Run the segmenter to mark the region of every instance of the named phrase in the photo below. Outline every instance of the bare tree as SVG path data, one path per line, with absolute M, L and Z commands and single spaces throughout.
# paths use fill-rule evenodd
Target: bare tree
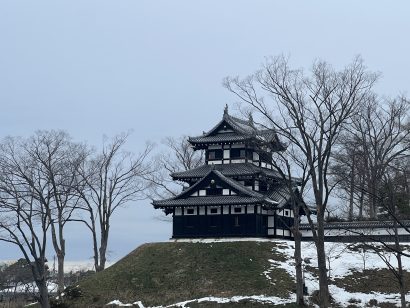
M 40 174 L 39 169 L 42 169 L 31 156 L 26 153 L 23 140 L 15 138 L 9 138 L 0 145 L 0 240 L 13 244 L 18 246 L 27 262 L 31 267 L 32 274 L 39 291 L 39 301 L 42 307 L 46 308 L 50 306 L 47 285 L 46 246 L 47 248 L 47 234 L 51 224 L 50 218 L 52 194 L 49 181 Z
M 317 216 L 317 227 L 309 220 L 317 250 L 319 277 L 320 307 L 328 307 L 330 302 L 324 245 L 324 220 L 329 197 L 333 187 L 329 181 L 330 176 L 329 168 L 332 151 L 342 129 L 360 104 L 367 100 L 377 76 L 366 71 L 361 59 L 357 57 L 351 64 L 341 71 L 336 71 L 328 64 L 324 62 L 314 62 L 310 76 L 306 76 L 302 70 L 294 70 L 290 68 L 287 60 L 283 57 L 268 59 L 262 68 L 254 74 L 242 80 L 238 78 L 227 78 L 224 83 L 228 90 L 237 95 L 242 102 L 252 107 L 267 122 L 274 128 L 278 135 L 287 142 L 295 145 L 300 151 L 307 163 L 310 180 L 313 191 Z M 271 99 L 270 103 L 265 102 L 264 95 Z
M 343 212 L 350 222 L 358 218 L 360 220 L 364 218 L 364 211 L 368 209 L 364 206 L 367 202 L 366 189 L 367 159 L 364 154 L 361 145 L 361 141 L 347 133 L 348 134 L 343 134 L 338 146 L 338 151 L 333 156 L 333 162 L 331 168 L 331 172 L 335 181 L 339 198 L 347 204 L 347 211 Z
M 82 163 L 85 157 L 85 150 L 82 145 L 71 142 L 69 135 L 62 131 L 39 131 L 25 143 L 24 150 L 35 163 L 38 168 L 37 173 L 48 182 L 48 187 L 51 207 L 49 212 L 52 243 L 57 256 L 58 265 L 57 276 L 59 293 L 63 292 L 64 288 L 64 263 L 66 252 L 66 243 L 64 231 L 66 225 L 71 219 L 79 204 L 74 185 L 78 182 L 77 166 Z
M 408 119 L 409 102 L 403 97 L 385 102 L 379 102 L 375 97 L 362 107 L 359 111 L 353 122 L 352 138 L 360 141 L 358 147 L 362 152 L 365 165 L 364 172 L 365 170 L 366 185 L 365 189 L 369 202 L 369 216 L 374 219 L 377 216 L 379 187 L 388 168 L 405 157 L 409 155 L 410 145 L 410 132 Z
M 150 192 L 149 198 L 153 199 L 156 197 L 160 199 L 164 199 L 169 197 L 176 196 L 180 191 L 184 184 L 173 181 L 170 174 L 180 171 L 185 171 L 196 168 L 204 164 L 204 151 L 195 151 L 188 141 L 187 136 L 182 136 L 179 138 L 168 137 L 162 142 L 166 149 L 159 154 L 155 158 L 154 168 L 153 172 L 148 175 L 147 180 L 151 183 L 149 192 Z
M 106 262 L 106 256 L 110 231 L 110 225 L 112 216 L 120 206 L 124 206 L 130 202 L 145 198 L 144 191 L 148 185 L 144 179 L 152 171 L 146 160 L 152 148 L 150 145 L 147 145 L 143 152 L 136 156 L 129 152 L 123 151 L 123 147 L 127 140 L 128 134 L 123 134 L 115 137 L 109 143 L 104 143 L 102 152 L 95 155 L 90 155 L 84 163 L 78 166 L 78 171 L 80 178 L 76 186 L 78 195 L 83 202 L 82 209 L 87 212 L 87 218 L 79 219 L 84 222 L 90 231 L 92 236 L 94 259 L 95 267 L 96 271 L 101 271 L 105 268 Z

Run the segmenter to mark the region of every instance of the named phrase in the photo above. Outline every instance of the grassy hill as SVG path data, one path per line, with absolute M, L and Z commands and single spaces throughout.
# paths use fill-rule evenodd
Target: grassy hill
M 68 302 L 68 307 L 102 307 L 113 301 L 117 304 L 124 303 L 138 307 L 222 307 L 259 307 L 266 304 L 270 307 L 295 307 L 293 245 L 292 241 L 282 241 L 264 242 L 250 241 L 246 242 L 183 243 L 177 242 L 146 244 L 138 248 L 109 268 L 82 281 L 79 286 L 82 296 Z M 399 300 L 397 281 L 377 253 L 369 249 L 365 250 L 358 244 L 326 243 L 330 281 L 329 287 L 335 302 L 333 307 L 397 307 Z M 305 259 L 305 281 L 310 295 L 309 300 L 314 301 L 314 294 L 318 287 L 315 246 L 311 243 L 305 241 L 302 245 L 302 254 Z M 405 258 L 404 263 L 407 286 L 410 286 L 410 262 Z M 410 254 L 410 247 L 405 246 L 406 250 Z
M 225 242 L 223 243 L 159 243 L 143 245 L 109 268 L 80 283 L 79 287 L 83 294 L 81 298 L 72 302 L 70 306 L 100 307 L 113 300 L 119 300 L 124 303 L 132 303 L 138 300 L 146 306 L 170 305 L 185 300 L 196 299 L 210 296 L 219 297 L 226 297 L 250 295 L 266 295 L 287 298 L 294 288 L 294 280 L 283 268 L 272 268 L 272 263 L 267 260 L 285 261 L 286 255 L 276 252 L 281 244 L 277 242 Z M 253 306 L 252 301 L 242 299 L 238 305 L 245 307 Z M 190 307 L 208 307 L 207 301 L 190 305 Z M 266 276 L 265 271 L 269 271 L 270 281 Z M 214 308 L 217 304 L 213 303 L 208 306 Z

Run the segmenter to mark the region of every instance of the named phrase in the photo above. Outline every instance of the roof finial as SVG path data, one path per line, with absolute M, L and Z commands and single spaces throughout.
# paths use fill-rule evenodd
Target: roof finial
M 224 115 L 228 115 L 228 104 L 226 104 L 224 110 Z

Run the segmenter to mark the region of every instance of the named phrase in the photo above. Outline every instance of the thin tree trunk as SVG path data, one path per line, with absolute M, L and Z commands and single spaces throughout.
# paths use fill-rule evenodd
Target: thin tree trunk
M 55 252 L 56 252 L 58 265 L 57 270 L 57 276 L 58 292 L 59 296 L 64 290 L 64 271 L 65 251 L 65 241 L 63 237 L 63 230 L 62 226 L 59 226 L 59 237 L 57 240 L 57 236 L 56 232 L 55 227 L 52 223 L 51 225 L 52 235 L 52 241 Z
M 352 158 L 352 162 L 350 179 L 350 183 L 349 194 L 350 192 L 349 201 L 349 221 L 353 221 L 353 217 L 354 199 L 355 181 L 355 156 L 353 153 Z
M 318 265 L 319 275 L 319 298 L 320 302 L 319 305 L 321 308 L 325 308 L 330 306 L 330 299 L 328 285 L 328 281 L 326 263 L 326 257 L 324 243 L 324 217 L 323 213 L 318 212 L 317 219 L 317 240 L 316 244 L 317 252 Z
M 58 265 L 58 294 L 61 294 L 64 290 L 65 287 L 64 282 L 64 265 L 65 257 L 64 253 L 62 253 L 57 255 Z
M 370 186 L 371 185 L 369 192 L 370 190 L 370 197 L 369 195 L 370 201 L 370 217 L 371 219 L 375 219 L 377 218 L 377 214 L 378 198 L 379 194 L 378 193 L 379 191 L 377 183 L 378 180 L 377 180 L 375 175 L 372 175 Z
M 397 222 L 398 221 L 394 220 L 393 225 L 394 225 L 395 245 L 395 250 L 397 251 L 395 254 L 397 259 L 398 265 L 398 278 L 400 290 L 401 306 L 402 308 L 406 308 L 407 307 L 406 302 L 406 297 L 405 299 L 406 293 L 406 286 L 404 276 L 402 263 L 400 242 L 398 232 Z M 395 212 L 394 209 L 393 212 Z
M 301 243 L 301 234 L 299 228 L 299 208 L 295 208 L 294 211 L 294 232 L 293 232 L 295 244 L 295 248 L 294 255 L 295 260 L 296 282 L 296 295 L 297 297 L 296 302 L 298 306 L 303 307 L 304 305 L 304 287 L 303 270 L 302 266 Z
M 364 186 L 365 182 L 363 177 L 361 180 L 360 189 L 359 206 L 359 219 L 361 220 L 363 219 L 363 215 L 364 199 Z
M 399 280 L 400 292 L 401 302 L 401 306 L 402 308 L 406 308 L 407 307 L 406 302 L 406 297 L 405 299 L 406 293 L 406 287 L 405 283 L 403 270 L 402 263 L 401 254 L 397 254 L 398 268 Z

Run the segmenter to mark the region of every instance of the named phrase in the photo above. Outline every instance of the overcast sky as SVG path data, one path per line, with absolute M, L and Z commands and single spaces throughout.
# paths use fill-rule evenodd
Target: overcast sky
M 221 82 L 225 76 L 250 74 L 258 68 L 266 56 L 283 54 L 289 55 L 294 66 L 309 68 L 313 60 L 320 58 L 328 61 L 336 67 L 342 67 L 360 53 L 369 69 L 383 73 L 377 88 L 382 95 L 392 96 L 409 91 L 410 53 L 410 3 L 406 1 L 238 1 L 125 1 L 28 1 L 2 0 L 0 4 L 0 85 L 1 127 L 0 136 L 28 136 L 38 129 L 63 129 L 68 131 L 75 140 L 97 145 L 101 144 L 103 134 L 109 135 L 133 129 L 127 148 L 135 152 L 141 150 L 147 140 L 158 143 L 166 136 L 197 135 L 213 126 L 222 116 L 223 106 L 227 103 L 234 107 L 235 98 L 222 87 Z M 171 235 L 171 225 L 156 219 L 161 213 L 153 210 L 148 201 L 142 201 L 121 209 L 113 219 L 110 243 L 110 260 L 116 260 L 143 243 L 167 240 Z M 88 234 L 78 226 L 67 231 L 67 260 L 82 260 L 90 258 L 92 253 Z M 16 249 L 0 243 L 0 259 L 14 259 L 21 256 Z

